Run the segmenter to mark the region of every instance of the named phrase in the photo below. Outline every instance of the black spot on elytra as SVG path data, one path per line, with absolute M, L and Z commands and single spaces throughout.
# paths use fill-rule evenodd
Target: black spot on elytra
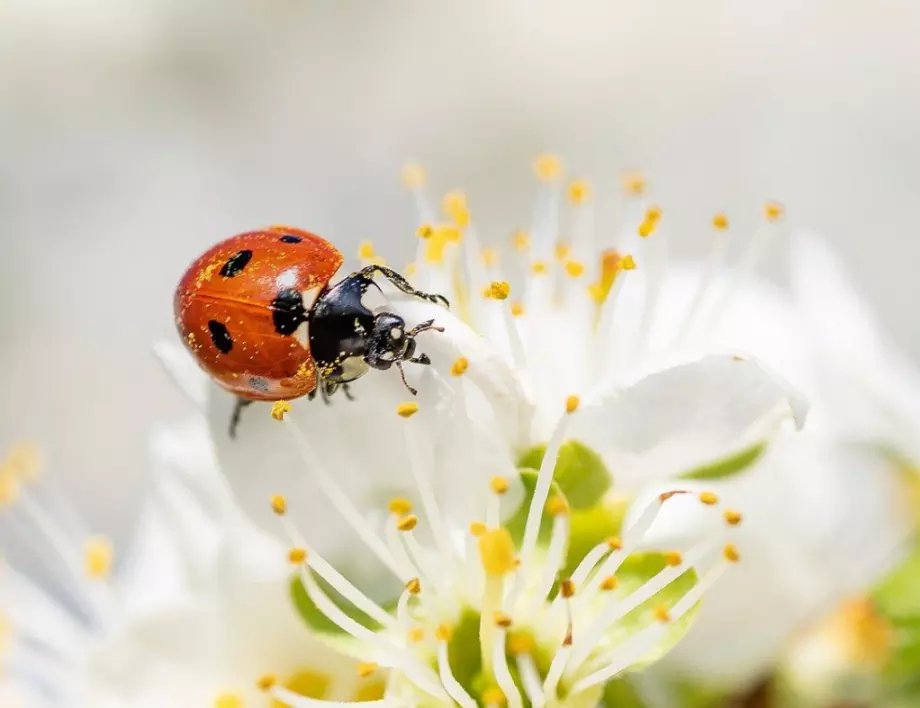
M 280 239 L 281 242 L 288 243 L 299 243 L 303 240 L 301 237 L 294 235 L 283 235 Z
M 277 297 L 270 303 L 273 311 L 273 321 L 275 329 L 279 334 L 286 335 L 293 334 L 301 324 L 307 319 L 307 315 L 300 292 L 292 288 L 280 290 Z
M 252 258 L 253 252 L 247 249 L 238 252 L 228 259 L 219 272 L 220 275 L 226 278 L 231 278 L 240 274 Z
M 216 320 L 210 320 L 208 323 L 208 328 L 213 342 L 216 348 L 223 354 L 228 354 L 231 350 L 233 346 L 233 340 L 226 326 L 222 323 Z

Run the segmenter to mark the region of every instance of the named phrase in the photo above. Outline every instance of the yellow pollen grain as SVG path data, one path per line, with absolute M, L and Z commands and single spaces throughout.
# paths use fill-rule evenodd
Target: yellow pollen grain
M 357 670 L 358 676 L 363 679 L 369 678 L 372 675 L 379 669 L 379 665 L 373 662 L 366 662 L 358 665 Z
M 654 618 L 658 621 L 664 623 L 670 622 L 671 618 L 669 610 L 667 606 L 663 605 L 659 605 L 654 609 L 653 614 Z
M 582 179 L 576 179 L 569 184 L 568 191 L 568 196 L 571 203 L 577 206 L 582 204 L 590 199 L 592 190 L 589 181 Z
M 445 624 L 439 624 L 435 631 L 435 638 L 439 641 L 449 642 L 452 635 L 452 631 L 449 625 Z
M 643 238 L 647 238 L 657 230 L 658 220 L 650 220 L 646 218 L 640 225 L 638 228 L 638 235 Z
M 434 233 L 434 228 L 429 224 L 422 224 L 417 228 L 416 233 L 417 236 L 422 239 L 428 239 L 432 237 Z
M 242 699 L 236 694 L 225 693 L 225 694 L 218 695 L 214 702 L 214 708 L 243 708 L 244 704 Z
M 613 551 L 617 551 L 622 549 L 622 540 L 618 537 L 612 536 L 605 539 L 607 546 Z
M 279 400 L 274 403 L 271 410 L 271 417 L 278 421 L 283 421 L 285 416 L 292 408 L 291 404 L 287 401 L 283 400 Z
M 723 551 L 723 557 L 728 561 L 734 563 L 740 561 L 740 555 L 735 545 L 730 543 L 729 543 L 724 546 Z
M 701 502 L 706 505 L 716 505 L 719 501 L 719 497 L 715 493 L 706 491 L 707 492 L 703 492 L 698 496 Z
M 622 184 L 624 191 L 628 194 L 635 196 L 640 196 L 645 192 L 647 185 L 644 175 L 638 172 L 626 173 L 622 179 Z
M 508 635 L 506 645 L 508 653 L 513 656 L 517 656 L 531 653 L 534 649 L 536 644 L 534 638 L 529 632 L 523 631 L 513 632 Z
M 375 250 L 372 242 L 367 240 L 360 243 L 358 252 L 359 258 L 365 260 L 369 260 L 375 258 Z
M 489 530 L 478 537 L 478 547 L 482 566 L 487 574 L 493 576 L 503 576 L 515 568 L 515 549 L 513 540 L 507 529 L 502 528 Z
M 585 270 L 584 264 L 576 260 L 570 260 L 565 265 L 565 271 L 570 278 L 579 278 L 584 274 Z
M 630 254 L 625 254 L 620 260 L 619 264 L 619 268 L 627 271 L 636 269 L 637 265 L 632 255 Z
M 482 700 L 485 706 L 496 706 L 500 707 L 506 705 L 506 697 L 502 690 L 497 686 L 490 686 L 483 691 L 482 696 Z
M 403 418 L 410 418 L 418 412 L 419 408 L 418 403 L 411 401 L 399 403 L 396 410 L 398 415 Z
M 261 690 L 266 692 L 272 689 L 277 683 L 277 677 L 273 674 L 266 674 L 259 678 L 256 685 Z
M 111 571 L 114 559 L 114 551 L 110 540 L 102 536 L 98 536 L 90 539 L 84 544 L 84 566 L 85 572 L 88 577 L 97 579 L 107 577 Z
M 784 214 L 784 209 L 782 205 L 777 202 L 771 202 L 766 203 L 764 206 L 764 215 L 767 220 L 771 222 L 775 222 L 781 219 Z
M 529 248 L 530 244 L 530 237 L 528 233 L 519 229 L 512 236 L 512 244 L 516 251 L 523 252 Z
M 568 257 L 571 251 L 571 249 L 569 245 L 563 242 L 557 242 L 554 247 L 554 251 L 556 259 L 561 262 L 565 261 Z
M 537 157 L 534 163 L 534 171 L 536 175 L 541 181 L 548 182 L 558 179 L 562 173 L 562 165 L 560 160 L 557 156 L 550 154 L 545 154 Z
M 580 403 L 580 398 L 576 395 L 571 395 L 566 398 L 565 407 L 566 413 L 571 414 L 577 411 L 579 407 Z
M 413 507 L 412 503 L 409 499 L 401 497 L 395 497 L 388 502 L 388 509 L 389 513 L 399 516 L 404 516 L 408 514 L 412 511 Z
M 415 163 L 411 163 L 404 166 L 401 171 L 401 176 L 403 184 L 410 189 L 416 189 L 424 186 L 427 180 L 427 173 L 423 166 Z
M 512 626 L 512 618 L 508 615 L 500 611 L 496 611 L 493 616 L 494 622 L 496 626 L 502 628 L 506 629 Z
M 491 267 L 497 264 L 498 260 L 498 252 L 492 248 L 484 248 L 480 254 L 483 264 L 487 267 Z
M 407 638 L 409 642 L 414 643 L 418 643 L 422 642 L 425 638 L 425 632 L 423 628 L 419 626 L 415 626 L 410 628 L 407 634 Z
M 546 504 L 546 510 L 552 517 L 569 514 L 570 508 L 566 498 L 560 495 L 556 495 L 549 498 Z
M 494 281 L 489 286 L 489 297 L 498 300 L 503 300 L 507 299 L 510 293 L 510 284 L 506 281 Z
M 411 531 L 416 528 L 418 521 L 417 516 L 410 514 L 400 518 L 397 522 L 396 526 L 398 530 L 405 532 Z
M 665 563 L 669 566 L 675 567 L 680 565 L 683 561 L 682 554 L 676 551 L 668 551 L 663 554 L 664 556 Z
M 421 592 L 421 586 L 420 579 L 417 577 L 411 579 L 406 583 L 406 587 L 410 594 L 417 595 Z
M 713 227 L 719 230 L 726 230 L 729 226 L 729 220 L 726 214 L 721 212 L 712 217 L 712 221 Z
M 618 579 L 614 575 L 610 575 L 603 579 L 600 585 L 600 590 L 607 592 L 612 591 L 616 589 L 618 585 Z
M 574 582 L 569 578 L 565 578 L 560 581 L 560 593 L 562 597 L 567 599 L 573 597 L 575 593 L 576 589 Z
M 307 556 L 306 551 L 302 548 L 291 548 L 288 553 L 288 559 L 291 564 L 298 565 L 302 563 L 306 560 Z
M 285 497 L 281 495 L 276 495 L 271 498 L 271 507 L 274 513 L 280 516 L 285 514 L 287 510 L 287 502 Z
M 506 493 L 510 487 L 510 482 L 507 477 L 499 476 L 493 476 L 490 481 L 490 488 L 495 494 L 502 495 Z
M 510 309 L 512 316 L 518 317 L 524 314 L 525 310 L 523 303 L 516 302 L 511 305 Z
M 467 370 L 469 365 L 469 360 L 465 357 L 458 357 L 454 362 L 451 368 L 450 372 L 452 376 L 460 376 L 464 374 Z
M 541 275 L 546 273 L 548 269 L 546 262 L 541 260 L 536 260 L 531 265 L 531 270 L 533 274 L 537 275 Z
M 647 208 L 645 215 L 645 220 L 648 221 L 656 222 L 661 219 L 662 214 L 662 210 L 658 205 L 654 205 Z
M 468 529 L 471 536 L 476 537 L 480 537 L 486 533 L 488 529 L 487 525 L 485 523 L 477 521 L 472 521 L 469 525 Z
M 735 526 L 740 524 L 743 518 L 741 513 L 727 508 L 724 512 L 723 516 L 726 523 L 732 526 Z

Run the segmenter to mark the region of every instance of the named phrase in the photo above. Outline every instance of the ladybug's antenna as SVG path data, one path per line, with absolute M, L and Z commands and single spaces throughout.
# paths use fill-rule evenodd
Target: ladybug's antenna
M 397 362 L 396 364 L 401 376 L 402 381 L 405 386 L 412 394 L 414 396 L 418 394 L 418 391 L 408 383 L 406 377 L 404 368 L 401 362 Z

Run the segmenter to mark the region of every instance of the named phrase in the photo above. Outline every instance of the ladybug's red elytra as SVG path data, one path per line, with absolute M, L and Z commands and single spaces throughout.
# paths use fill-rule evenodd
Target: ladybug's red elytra
M 370 265 L 331 286 L 330 281 L 344 261 L 337 247 L 311 232 L 286 226 L 272 226 L 266 229 L 243 233 L 224 240 L 202 254 L 185 272 L 176 290 L 174 304 L 177 330 L 201 367 L 224 388 L 238 397 L 229 429 L 234 436 L 243 406 L 256 400 L 272 401 L 320 394 L 326 402 L 340 387 L 349 399 L 348 383 L 364 375 L 370 368 L 386 370 L 396 364 L 404 380 L 403 363 L 431 364 L 426 354 L 416 354 L 416 335 L 427 330 L 444 331 L 429 320 L 407 330 L 405 321 L 393 312 L 373 311 L 362 301 L 371 286 L 379 289 L 373 279 L 379 273 L 402 292 L 449 307 L 446 298 L 416 290 L 397 272 L 379 265 Z

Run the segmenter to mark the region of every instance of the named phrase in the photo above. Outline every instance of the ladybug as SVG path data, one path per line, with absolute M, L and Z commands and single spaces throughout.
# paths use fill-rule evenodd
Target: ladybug
M 381 265 L 370 265 L 330 286 L 330 281 L 344 261 L 341 252 L 325 239 L 303 230 L 282 225 L 232 236 L 209 249 L 190 265 L 178 284 L 174 301 L 176 324 L 181 337 L 202 368 L 221 386 L 238 397 L 230 423 L 230 436 L 234 438 L 243 408 L 254 401 L 270 401 L 320 395 L 326 403 L 340 389 L 351 400 L 348 384 L 364 375 L 369 369 L 387 370 L 396 365 L 406 386 L 414 394 L 418 393 L 406 381 L 403 362 L 430 365 L 429 356 L 416 352 L 416 335 L 427 330 L 444 331 L 430 320 L 409 329 L 403 319 L 392 312 L 372 310 L 364 297 L 372 286 L 379 291 L 373 276 L 380 274 L 402 292 L 448 307 L 447 298 L 415 290 L 403 276 Z

